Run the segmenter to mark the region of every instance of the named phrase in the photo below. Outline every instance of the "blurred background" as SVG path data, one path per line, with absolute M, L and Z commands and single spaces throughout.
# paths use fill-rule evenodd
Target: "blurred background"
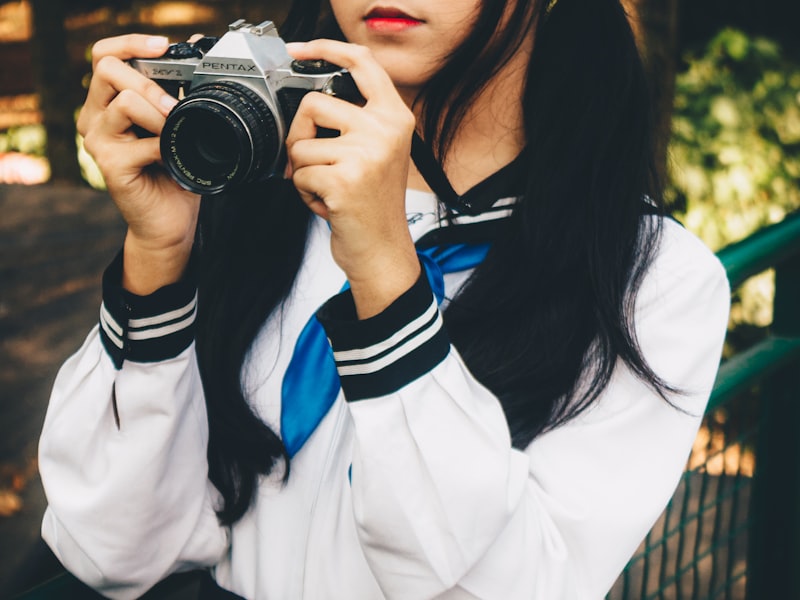
M 241 16 L 254 23 L 268 18 L 281 25 L 289 0 L 148 1 L 144 0 L 0 0 L 0 594 L 38 537 L 44 498 L 37 472 L 36 445 L 56 368 L 75 350 L 97 318 L 100 274 L 121 244 L 124 228 L 104 190 L 102 178 L 82 148 L 73 124 L 90 79 L 89 51 L 94 40 L 130 31 L 161 33 L 179 41 L 196 32 L 220 35 L 229 23 Z M 625 0 L 651 79 L 663 140 L 660 163 L 669 184 L 667 195 L 677 217 L 716 251 L 786 217 L 800 205 L 800 3 L 796 0 Z M 774 274 L 768 269 L 736 290 L 725 356 L 732 356 L 765 336 L 772 319 Z M 705 424 L 693 456 L 711 475 L 732 472 L 745 478 L 753 475 L 753 449 L 749 443 L 725 444 L 724 452 L 715 452 L 714 420 L 725 423 L 729 410 L 716 412 Z M 746 419 L 750 394 L 736 399 Z

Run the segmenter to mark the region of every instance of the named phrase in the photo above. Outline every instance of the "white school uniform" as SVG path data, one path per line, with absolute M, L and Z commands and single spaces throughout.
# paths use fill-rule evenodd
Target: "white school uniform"
M 172 572 L 209 566 L 220 585 L 249 599 L 306 600 L 416 599 L 577 600 L 602 599 L 667 502 L 681 475 L 714 381 L 726 328 L 730 291 L 720 262 L 694 235 L 666 219 L 659 251 L 643 282 L 636 305 L 635 325 L 644 358 L 661 378 L 685 391 L 668 404 L 620 363 L 606 389 L 591 409 L 519 450 L 512 448 L 504 414 L 497 399 L 471 375 L 448 340 L 439 316 L 425 278 L 385 312 L 365 322 L 347 322 L 346 298 L 338 297 L 326 318 L 327 334 L 335 351 L 363 350 L 365 366 L 341 373 L 343 391 L 292 461 L 289 483 L 281 483 L 281 472 L 262 479 L 250 511 L 230 529 L 219 525 L 215 513 L 220 497 L 208 480 L 206 408 L 193 345 L 194 289 L 167 290 L 137 306 L 104 305 L 100 324 L 59 371 L 40 443 L 40 469 L 49 504 L 41 531 L 59 559 L 79 578 L 111 598 L 135 598 Z M 331 257 L 327 224 L 316 219 L 290 301 L 262 326 L 242 371 L 249 401 L 264 421 L 279 432 L 282 379 L 301 329 L 318 308 L 340 292 L 346 279 Z M 441 226 L 434 195 L 408 191 L 409 226 L 415 241 Z M 489 211 L 448 224 L 467 231 L 508 216 L 511 200 L 501 199 Z M 469 273 L 445 275 L 446 296 L 452 297 Z

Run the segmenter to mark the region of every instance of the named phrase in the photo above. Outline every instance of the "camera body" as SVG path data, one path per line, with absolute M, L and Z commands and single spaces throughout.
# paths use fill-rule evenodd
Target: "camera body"
M 365 102 L 347 70 L 322 60 L 298 61 L 291 58 L 273 23 L 269 20 L 254 26 L 241 19 L 229 25 L 229 31 L 220 38 L 204 38 L 194 43 L 183 42 L 171 45 L 163 57 L 152 59 L 132 59 L 130 65 L 180 100 L 167 117 L 160 141 L 162 158 L 167 171 L 184 189 L 207 195 L 221 193 L 236 185 L 266 179 L 281 169 L 285 159 L 284 141 L 302 97 L 310 91 L 318 91 L 356 103 Z M 339 133 L 321 129 L 317 135 L 330 136 Z

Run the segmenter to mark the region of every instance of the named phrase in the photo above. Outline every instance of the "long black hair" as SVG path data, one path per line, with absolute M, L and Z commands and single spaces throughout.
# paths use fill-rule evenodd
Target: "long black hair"
M 619 0 L 483 0 L 474 29 L 422 91 L 421 135 L 442 161 L 469 105 L 535 27 L 535 41 L 522 100 L 526 141 L 524 194 L 487 257 L 444 313 L 448 334 L 474 376 L 497 395 L 505 412 L 515 447 L 524 448 L 535 436 L 576 416 L 600 396 L 619 360 L 663 397 L 672 389 L 649 368 L 637 344 L 633 320 L 635 294 L 658 246 L 661 219 L 643 218 L 643 212 L 660 212 L 660 186 L 654 160 L 649 91 L 630 26 Z M 203 199 L 198 236 L 200 272 L 197 353 L 207 401 L 209 424 L 209 476 L 225 500 L 218 514 L 222 523 L 232 524 L 248 510 L 259 477 L 282 465 L 288 477 L 289 461 L 279 436 L 253 412 L 242 384 L 242 368 L 260 327 L 289 294 L 303 257 L 310 216 L 290 183 L 273 179 L 265 185 L 251 186 L 225 198 Z M 301 40 L 321 35 L 342 39 L 341 33 L 320 0 L 295 0 L 281 33 L 286 39 Z

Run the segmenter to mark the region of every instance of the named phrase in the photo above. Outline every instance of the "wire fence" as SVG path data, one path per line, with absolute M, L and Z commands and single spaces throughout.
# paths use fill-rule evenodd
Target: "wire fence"
M 754 410 L 755 398 L 748 394 L 709 412 L 705 417 L 697 437 L 685 472 L 669 504 L 607 596 L 607 600 L 745 600 L 751 486 L 755 465 L 755 446 L 759 423 Z

